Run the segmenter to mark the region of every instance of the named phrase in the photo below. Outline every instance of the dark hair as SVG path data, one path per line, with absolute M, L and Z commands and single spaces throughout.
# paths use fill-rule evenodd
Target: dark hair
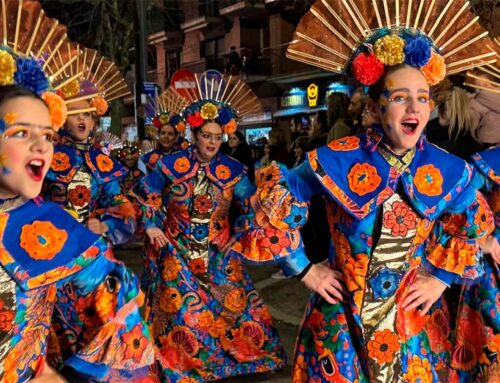
M 244 135 L 241 131 L 236 130 L 233 134 L 237 136 L 240 142 L 242 142 L 246 143 L 246 139 Z
M 317 112 L 317 124 L 318 122 L 320 126 L 319 131 L 321 131 L 325 132 L 329 131 L 330 127 L 328 126 L 328 122 L 327 111 L 323 110 L 321 110 Z
M 6 102 L 12 99 L 20 97 L 25 97 L 30 98 L 41 101 L 48 109 L 47 105 L 43 99 L 35 93 L 28 89 L 15 85 L 7 85 L 5 86 L 0 86 L 0 106 Z
M 166 123 L 165 125 L 164 123 L 158 131 L 158 132 L 160 135 L 163 128 L 168 126 L 169 127 L 173 129 L 175 134 L 177 135 L 178 133 L 177 129 L 169 123 Z
M 308 141 L 308 137 L 306 136 L 300 136 L 296 138 L 294 142 L 294 148 L 299 148 L 303 150 L 305 152 Z
M 350 98 L 346 94 L 338 92 L 332 92 L 328 97 L 328 105 L 327 114 L 328 126 L 331 127 L 338 119 L 343 119 L 347 116 L 347 112 L 350 101 Z

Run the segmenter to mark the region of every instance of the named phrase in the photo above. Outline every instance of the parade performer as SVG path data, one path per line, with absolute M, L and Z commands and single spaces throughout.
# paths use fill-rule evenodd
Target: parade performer
M 113 63 L 101 57 L 97 51 L 85 48 L 71 54 L 77 58 L 68 69 L 70 77 L 65 80 L 66 85 L 58 90 L 68 105 L 68 117 L 60 136 L 59 142 L 55 145 L 54 158 L 44 185 L 44 198 L 59 204 L 71 212 L 93 232 L 103 236 L 113 244 L 127 243 L 134 233 L 136 225 L 133 207 L 120 190 L 120 180 L 128 174 L 126 168 L 94 145 L 92 137 L 98 117 L 107 111 L 107 102 L 129 94 L 126 84 L 119 76 L 119 71 Z M 83 75 L 78 76 L 78 68 L 83 69 Z M 105 93 L 107 101 L 101 96 Z
M 188 105 L 188 102 L 171 87 L 164 91 L 152 104 L 150 108 L 154 111 L 153 126 L 158 130 L 158 136 L 157 147 L 153 150 L 140 157 L 139 164 L 139 168 L 144 174 L 148 174 L 154 170 L 157 162 L 160 158 L 177 150 L 187 148 L 188 144 L 183 135 L 186 127 L 184 122 L 180 115 L 181 110 Z
M 152 364 L 153 348 L 147 328 L 140 318 L 139 308 L 142 298 L 136 277 L 130 274 L 123 264 L 115 261 L 105 242 L 80 224 L 56 205 L 37 198 L 52 160 L 53 150 L 52 138 L 65 121 L 66 107 L 61 97 L 48 91 L 49 81 L 42 68 L 53 74 L 58 66 L 48 55 L 44 57 L 42 46 L 49 47 L 54 54 L 58 53 L 57 42 L 63 40 L 60 46 L 66 48 L 67 39 L 57 20 L 48 18 L 42 11 L 39 2 L 7 1 L 7 10 L 0 7 L 3 25 L 8 27 L 0 30 L 0 40 L 10 43 L 0 47 L 1 70 L 0 83 L 0 236 L 1 241 L 0 276 L 2 282 L 1 303 L 0 380 L 5 383 L 40 382 L 46 383 L 87 381 L 92 378 L 100 379 L 115 369 L 132 370 Z M 58 374 L 46 364 L 47 340 L 51 317 L 56 301 L 56 289 L 64 283 L 68 284 L 87 302 L 87 309 L 96 312 L 92 335 L 85 344 L 78 345 L 71 356 L 63 360 L 63 368 Z M 36 34 L 35 25 L 59 31 L 48 38 L 45 33 Z M 134 342 L 141 338 L 140 347 Z
M 456 329 L 456 338 L 452 355 L 451 363 L 454 370 L 450 377 L 449 382 L 493 382 L 500 381 L 500 369 L 498 355 L 500 348 L 500 309 L 497 304 L 500 300 L 500 273 L 499 269 L 500 257 L 500 146 L 472 155 L 472 161 L 477 171 L 477 180 L 494 214 L 495 226 L 494 232 L 479 243 L 485 254 L 485 274 L 470 284 L 463 287 L 460 298 Z M 485 92 L 500 93 L 500 68 L 491 64 L 467 73 L 466 85 L 481 89 Z M 493 42 L 492 47 L 497 50 L 497 59 L 500 51 L 500 44 Z
M 143 175 L 143 172 L 139 169 L 138 164 L 139 159 L 141 151 L 138 146 L 134 143 L 129 141 L 125 141 L 121 148 L 117 149 L 113 152 L 112 152 L 121 163 L 127 168 L 128 172 L 126 176 L 122 178 L 120 182 L 122 191 L 127 195 L 132 191 L 134 187 Z
M 163 247 L 155 264 L 161 279 L 151 300 L 147 300 L 146 319 L 150 324 L 156 344 L 159 348 L 163 382 L 178 383 L 178 375 L 198 381 L 216 380 L 232 376 L 276 370 L 285 367 L 285 356 L 268 310 L 261 300 L 239 258 L 227 256 L 225 251 L 232 235 L 237 235 L 237 228 L 232 228 L 228 216 L 232 207 L 243 213 L 248 209 L 248 198 L 254 189 L 246 174 L 246 168 L 235 160 L 219 152 L 224 135 L 236 130 L 236 118 L 259 110 L 261 103 L 245 83 L 233 78 L 225 79 L 217 71 L 208 71 L 196 78 L 197 94 L 183 114 L 191 130 L 195 144 L 191 147 L 161 158 L 157 163 L 156 169 L 142 180 L 137 192 L 144 206 L 144 216 L 147 234 L 152 243 Z M 158 214 L 162 203 L 166 208 L 166 218 Z
M 306 161 L 296 169 L 288 170 L 276 164 L 264 170 L 257 179 L 258 189 L 252 201 L 255 217 L 247 222 L 247 233 L 231 249 L 253 262 L 281 262 L 315 292 L 306 309 L 305 318 L 299 333 L 293 369 L 293 382 L 443 382 L 447 376 L 450 356 L 449 321 L 442 293 L 452 282 L 475 278 L 482 274 L 482 257 L 476 242 L 492 228 L 492 215 L 484 198 L 471 183 L 473 170 L 466 162 L 429 144 L 422 133 L 428 121 L 432 105 L 429 87 L 440 82 L 446 74 L 459 72 L 482 60 L 494 59 L 494 54 L 484 43 L 485 32 L 476 22 L 466 3 L 459 1 L 389 1 L 337 0 L 316 1 L 300 22 L 287 52 L 288 57 L 335 72 L 344 71 L 369 88 L 371 112 L 377 122 L 364 134 L 342 138 L 308 153 Z M 298 229 L 303 225 L 307 211 L 307 201 L 316 194 L 325 194 L 334 249 L 328 265 L 319 264 L 309 265 L 303 251 Z

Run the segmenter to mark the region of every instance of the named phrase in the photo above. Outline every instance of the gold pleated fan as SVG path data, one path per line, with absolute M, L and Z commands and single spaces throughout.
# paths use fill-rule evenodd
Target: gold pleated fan
M 330 71 L 341 73 L 347 71 L 354 54 L 375 35 L 386 30 L 397 33 L 404 31 L 418 31 L 428 37 L 445 62 L 447 74 L 458 73 L 482 65 L 492 64 L 496 61 L 495 52 L 483 42 L 488 33 L 478 23 L 479 18 L 471 12 L 469 1 L 455 0 L 317 0 L 308 12 L 301 20 L 294 34 L 294 38 L 287 51 L 287 57 L 308 64 Z
M 131 93 L 118 67 L 112 62 L 104 57 L 96 50 L 79 46 L 75 44 L 74 49 L 70 51 L 69 47 L 63 54 L 70 56 L 76 56 L 76 60 L 71 59 L 71 64 L 66 66 L 63 71 L 64 77 L 64 87 L 56 86 L 61 89 L 67 105 L 82 100 L 87 100 L 91 102 L 91 107 L 84 109 L 70 109 L 67 114 L 75 114 L 86 111 L 97 111 L 98 114 L 103 114 L 105 111 L 99 109 L 103 106 L 95 101 L 102 98 L 108 103 L 114 100 L 130 95 Z
M 195 77 L 197 88 L 197 94 L 193 94 L 190 103 L 199 100 L 214 100 L 217 102 L 228 105 L 234 110 L 239 118 L 246 115 L 256 114 L 262 112 L 262 106 L 261 102 L 254 92 L 251 87 L 238 77 L 232 76 L 214 75 L 217 71 L 211 70 L 199 75 L 195 73 Z
M 466 75 L 466 82 L 463 84 L 480 90 L 484 90 L 500 94 L 500 41 L 497 39 L 493 39 L 488 43 L 496 52 L 497 62 L 494 64 L 489 63 L 476 69 L 468 71 Z
M 159 95 L 155 101 L 154 107 L 157 115 L 163 114 L 165 113 L 171 115 L 179 115 L 184 108 L 190 103 L 176 91 L 173 87 L 170 87 L 160 95 Z
M 75 53 L 75 44 L 68 39 L 66 27 L 60 24 L 58 20 L 47 17 L 41 8 L 41 4 L 37 1 L 31 0 L 2 0 L 0 4 L 0 40 L 3 45 L 10 47 L 15 55 L 34 58 L 42 63 L 42 68 L 48 76 L 52 86 L 56 90 L 66 85 L 64 71 L 79 58 Z M 59 86 L 54 86 L 57 82 Z

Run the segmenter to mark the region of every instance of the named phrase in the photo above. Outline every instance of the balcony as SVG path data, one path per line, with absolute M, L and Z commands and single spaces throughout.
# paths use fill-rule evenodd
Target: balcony
M 199 30 L 203 33 L 207 32 L 214 28 L 214 26 L 223 25 L 224 23 L 224 18 L 219 16 L 202 16 L 188 20 L 180 25 L 180 26 L 184 33 Z
M 219 11 L 220 15 L 227 16 L 244 16 L 246 17 L 265 12 L 265 7 L 264 0 L 223 0 L 219 2 Z

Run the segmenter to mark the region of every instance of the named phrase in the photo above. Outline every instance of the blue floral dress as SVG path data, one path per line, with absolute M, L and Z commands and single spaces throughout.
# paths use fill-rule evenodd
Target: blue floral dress
M 0 381 L 7 383 L 17 383 L 26 382 L 35 377 L 42 369 L 47 357 L 47 343 L 53 310 L 63 317 L 73 317 L 68 312 L 78 310 L 78 322 L 72 323 L 63 322 L 54 330 L 67 336 L 74 335 L 74 326 L 90 326 L 92 331 L 86 332 L 86 338 L 81 337 L 74 340 L 72 353 L 63 355 L 60 364 L 71 368 L 87 378 L 105 379 L 120 372 L 132 376 L 154 362 L 153 346 L 149 332 L 139 313 L 139 306 L 142 300 L 137 278 L 129 272 L 123 264 L 114 260 L 106 243 L 81 225 L 56 205 L 46 201 L 15 199 L 0 202 Z M 76 307 L 56 298 L 56 289 L 63 286 L 81 297 Z
M 485 254 L 485 274 L 470 284 L 464 286 L 461 293 L 457 321 L 456 338 L 452 355 L 452 366 L 454 370 L 450 377 L 449 382 L 495 382 L 500 381 L 500 369 L 498 356 L 500 351 L 500 274 L 499 268 L 490 255 Z M 495 226 L 493 234 L 500 242 L 500 147 L 472 155 L 472 162 L 477 170 L 477 176 L 478 185 L 484 193 L 494 214 Z
M 381 127 L 374 127 L 365 134 L 342 138 L 309 153 L 306 161 L 296 169 L 288 170 L 275 164 L 261 172 L 257 179 L 258 189 L 252 202 L 254 213 L 245 218 L 246 233 L 231 249 L 252 262 L 281 262 L 287 275 L 304 274 L 309 266 L 303 250 L 299 231 L 307 215 L 307 202 L 313 195 L 322 194 L 326 196 L 330 228 L 335 251 L 328 260 L 330 267 L 342 273 L 350 298 L 345 302 L 330 305 L 317 294 L 313 295 L 306 309 L 305 318 L 298 336 L 292 379 L 294 383 L 315 382 L 438 382 L 444 380 L 448 372 L 450 349 L 448 312 L 443 299 L 439 299 L 424 317 L 415 310 L 402 310 L 401 303 L 418 272 L 432 275 L 448 285 L 457 280 L 476 277 L 482 273 L 482 257 L 475 240 L 483 236 L 492 224 L 492 217 L 484 198 L 471 184 L 472 170 L 465 162 L 431 145 L 422 137 L 417 146 L 402 156 L 396 156 L 384 146 Z
M 159 254 L 158 259 L 146 266 L 153 269 L 152 283 L 145 287 L 147 302 L 146 318 L 150 324 L 160 355 L 162 381 L 171 383 L 214 380 L 238 375 L 275 370 L 285 367 L 285 355 L 268 311 L 254 287 L 239 258 L 227 256 L 220 251 L 233 234 L 238 235 L 238 231 L 232 231 L 229 220 L 229 209 L 234 207 L 243 212 L 248 208 L 248 198 L 254 189 L 245 174 L 244 165 L 220 153 L 209 164 L 199 164 L 191 148 L 162 158 L 157 164 L 155 170 L 143 179 L 137 192 L 144 206 L 145 227 L 161 227 L 168 239 L 168 243 Z M 166 207 L 166 217 L 157 214 L 162 204 Z

